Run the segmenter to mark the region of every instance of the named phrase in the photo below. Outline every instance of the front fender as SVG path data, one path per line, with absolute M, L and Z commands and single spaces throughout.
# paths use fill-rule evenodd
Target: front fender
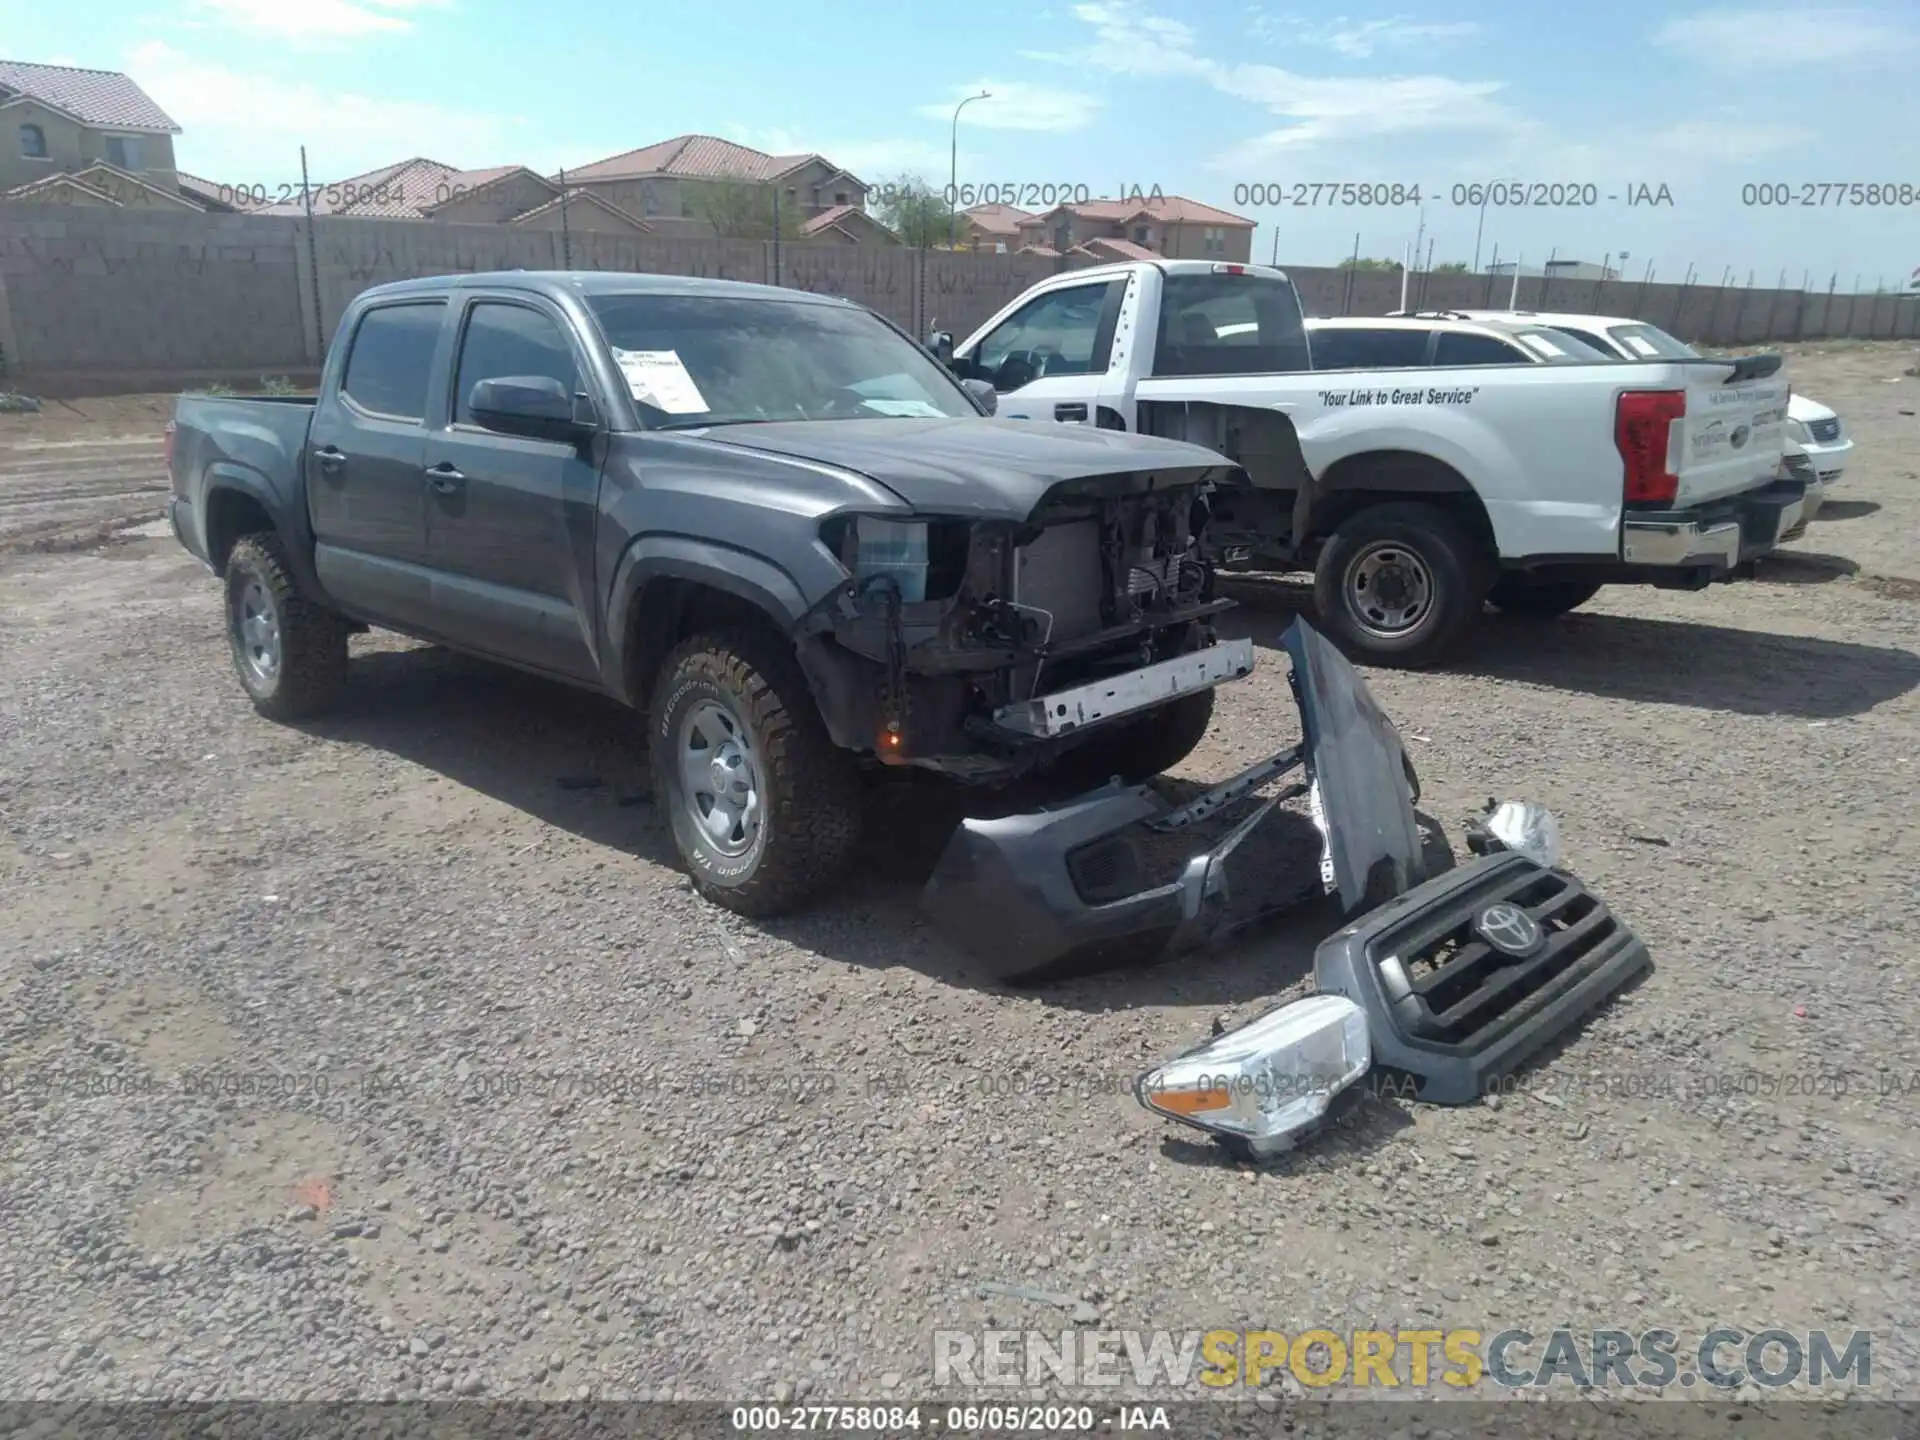
M 606 644 L 603 650 L 603 676 L 609 688 L 631 704 L 625 669 L 634 599 L 645 584 L 654 579 L 676 579 L 697 583 L 730 594 L 756 607 L 784 631 L 791 633 L 810 606 L 792 576 L 765 558 L 723 543 L 677 534 L 651 533 L 635 537 L 623 552 L 615 568 L 606 603 Z

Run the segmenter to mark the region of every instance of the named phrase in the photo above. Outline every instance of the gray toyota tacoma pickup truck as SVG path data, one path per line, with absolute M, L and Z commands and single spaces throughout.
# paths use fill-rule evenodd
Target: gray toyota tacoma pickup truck
M 738 912 L 765 915 L 794 905 L 834 880 L 858 839 L 862 767 L 911 764 L 988 785 L 1066 761 L 1138 780 L 1177 764 L 1205 734 L 1216 685 L 1251 671 L 1251 642 L 1216 639 L 1213 573 L 1201 556 L 1210 490 L 1232 463 L 1196 445 L 1129 434 L 990 418 L 991 394 L 955 379 L 899 328 L 852 302 L 764 286 L 630 274 L 509 272 L 404 281 L 365 291 L 341 318 L 315 398 L 181 396 L 167 432 L 173 530 L 225 583 L 228 634 L 238 678 L 263 714 L 292 721 L 323 711 L 346 680 L 349 634 L 377 626 L 604 692 L 645 714 L 655 792 L 698 889 Z

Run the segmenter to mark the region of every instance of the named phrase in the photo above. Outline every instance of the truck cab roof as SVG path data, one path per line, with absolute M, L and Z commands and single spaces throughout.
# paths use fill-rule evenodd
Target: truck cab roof
M 479 289 L 518 289 L 551 295 L 657 294 L 703 298 L 761 299 L 851 307 L 855 303 L 844 298 L 743 281 L 612 271 L 553 271 L 509 270 L 450 274 L 390 282 L 370 288 L 360 298 Z

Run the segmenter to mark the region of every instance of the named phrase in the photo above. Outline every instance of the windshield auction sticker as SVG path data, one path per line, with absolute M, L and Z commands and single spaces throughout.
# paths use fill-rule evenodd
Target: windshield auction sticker
M 632 351 L 615 348 L 613 352 L 635 400 L 671 414 L 706 414 L 709 408 L 691 376 L 675 351 Z

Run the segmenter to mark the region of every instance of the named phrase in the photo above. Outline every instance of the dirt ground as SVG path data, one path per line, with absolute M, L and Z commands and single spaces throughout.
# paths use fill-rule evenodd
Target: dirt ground
M 1920 701 L 1920 388 L 1910 347 L 1831 346 L 1793 355 L 1796 386 L 1842 412 L 1859 445 L 1824 516 L 1756 581 L 1694 594 L 1615 589 L 1556 623 L 1490 622 L 1476 653 L 1446 673 L 1369 675 L 1415 752 L 1430 812 L 1453 832 L 1492 795 L 1541 800 L 1560 815 L 1569 862 L 1645 937 L 1658 969 L 1501 1100 L 1453 1110 L 1370 1096 L 1293 1156 L 1254 1170 L 1152 1119 L 1126 1093 L 1138 1070 L 1305 987 L 1322 922 L 1254 933 L 1216 954 L 1030 994 L 993 987 L 917 919 L 914 899 L 955 811 L 919 788 L 876 814 L 872 862 L 842 894 L 802 915 L 756 927 L 693 897 L 645 791 L 634 720 L 606 703 L 381 636 L 361 639 L 345 711 L 299 730 L 257 718 L 230 673 L 214 582 L 160 528 L 162 397 L 133 397 L 0 418 L 0 1047 L 2 1396 L 43 1397 L 679 1396 L 821 1401 L 962 1395 L 933 1383 L 934 1332 L 1018 1329 L 1592 1329 L 1871 1331 L 1872 1376 L 1841 1393 L 1914 1395 L 1920 1153 Z M 1262 647 L 1255 677 L 1225 690 L 1213 733 L 1183 773 L 1218 778 L 1298 731 L 1275 640 L 1305 596 L 1279 581 L 1242 585 L 1236 621 Z

